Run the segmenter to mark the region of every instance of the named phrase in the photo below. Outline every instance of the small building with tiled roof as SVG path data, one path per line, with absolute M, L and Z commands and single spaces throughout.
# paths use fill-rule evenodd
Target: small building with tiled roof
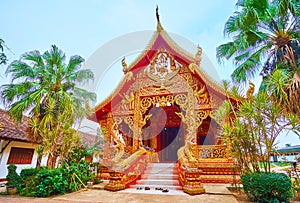
M 21 170 L 25 168 L 32 168 L 36 167 L 38 154 L 37 153 L 37 148 L 39 143 L 35 141 L 29 132 L 28 125 L 28 118 L 24 116 L 22 122 L 17 123 L 12 119 L 10 117 L 4 109 L 0 109 L 0 181 L 5 180 L 7 173 L 7 166 L 10 164 L 15 164 L 17 167 L 17 171 L 19 174 Z M 96 136 L 83 132 L 79 132 L 82 137 L 82 142 L 84 146 L 91 147 L 97 142 Z M 47 164 L 48 156 L 43 156 L 41 166 L 46 166 Z
M 18 174 L 22 169 L 35 167 L 37 162 L 37 150 L 38 143 L 34 142 L 32 138 L 29 133 L 28 126 L 28 120 L 25 116 L 22 121 L 23 122 L 17 123 L 10 118 L 4 109 L 0 109 L 0 180 L 4 180 L 7 174 L 7 166 L 10 164 L 16 164 Z M 42 161 L 42 165 L 46 165 L 47 161 L 47 157 L 43 157 Z
M 300 154 L 300 145 L 296 145 L 292 146 L 288 146 L 281 148 L 277 150 L 279 152 L 277 153 L 283 154 L 296 155 Z
M 22 120 L 22 125 L 18 124 L 12 120 L 5 110 L 1 109 L 0 110 L 0 139 L 3 140 L 11 140 L 28 142 L 32 142 L 32 140 L 30 138 L 27 127 L 27 119 L 25 116 Z
M 275 154 L 274 152 L 273 159 L 274 162 L 280 161 L 289 162 L 296 162 L 298 157 L 300 156 L 300 145 L 296 145 L 292 146 L 286 146 L 277 150 Z

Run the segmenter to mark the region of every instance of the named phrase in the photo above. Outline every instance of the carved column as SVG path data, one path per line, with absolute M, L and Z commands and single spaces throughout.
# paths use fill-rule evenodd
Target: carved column
M 109 147 L 110 143 L 110 136 L 108 132 L 107 121 L 106 117 L 105 119 L 103 119 L 99 120 L 99 124 L 101 129 L 99 129 L 103 132 L 101 132 L 103 135 L 105 141 L 104 143 L 104 147 L 103 162 L 107 162 L 109 158 L 109 154 L 110 148 L 109 150 L 110 146 Z
M 111 139 L 111 135 L 113 130 L 112 127 L 114 122 L 113 117 L 111 112 L 110 111 L 107 115 L 107 125 L 106 123 L 107 136 L 109 140 Z
M 113 129 L 112 128 L 114 122 L 113 117 L 111 112 L 110 111 L 107 115 L 106 130 L 106 134 L 107 142 L 105 144 L 108 150 L 106 152 L 106 159 L 110 159 L 111 151 L 112 153 L 111 149 L 111 145 L 110 147 L 111 141 L 111 137 Z
M 153 136 L 150 141 L 150 147 L 156 150 L 157 152 L 157 136 Z
M 133 153 L 138 149 L 139 143 L 139 137 L 141 133 L 141 129 L 139 129 L 139 125 L 138 125 L 142 118 L 142 113 L 140 111 L 140 97 L 139 90 L 137 90 L 135 94 L 135 99 L 133 100 L 137 101 L 133 104 L 135 105 L 134 107 L 133 124 L 133 145 L 132 147 Z

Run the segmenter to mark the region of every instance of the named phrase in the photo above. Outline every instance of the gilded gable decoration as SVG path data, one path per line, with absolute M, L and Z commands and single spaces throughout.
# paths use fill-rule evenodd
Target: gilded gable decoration
M 146 74 L 148 77 L 156 82 L 155 85 L 158 86 L 167 86 L 171 85 L 171 79 L 175 77 L 178 73 L 180 69 L 181 65 L 173 58 L 173 56 L 166 51 L 162 50 L 158 51 L 160 52 L 157 52 L 153 59 L 150 63 L 148 67 L 146 69 Z

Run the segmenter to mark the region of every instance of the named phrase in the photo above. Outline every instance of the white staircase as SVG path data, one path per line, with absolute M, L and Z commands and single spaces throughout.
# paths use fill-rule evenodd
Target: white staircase
M 150 187 L 150 190 L 154 190 L 157 188 L 159 188 L 171 190 L 182 190 L 182 188 L 179 184 L 178 178 L 178 174 L 177 165 L 174 163 L 149 163 L 145 171 L 140 180 L 137 181 L 135 185 L 132 185 L 129 187 L 134 188 L 140 188 L 145 189 L 145 187 Z

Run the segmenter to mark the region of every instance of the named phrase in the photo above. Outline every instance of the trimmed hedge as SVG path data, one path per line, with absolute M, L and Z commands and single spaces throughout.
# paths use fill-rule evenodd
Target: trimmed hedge
M 248 174 L 244 174 L 241 178 L 243 186 L 244 191 L 249 199 L 256 202 L 266 203 L 289 202 L 290 198 L 293 197 L 292 188 L 292 184 L 290 178 L 286 174 L 278 173 L 252 173 Z
M 7 166 L 8 172 L 8 173 L 6 177 L 7 182 L 6 185 L 7 188 L 17 188 L 19 191 L 20 187 L 21 177 L 18 175 L 16 171 L 17 167 L 16 165 L 12 164 Z

